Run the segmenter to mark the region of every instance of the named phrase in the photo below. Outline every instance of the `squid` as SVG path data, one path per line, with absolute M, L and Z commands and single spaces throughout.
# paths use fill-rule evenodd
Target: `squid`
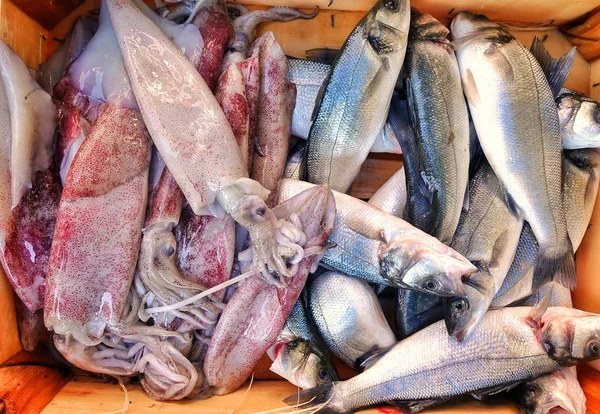
M 250 376 L 260 358 L 274 342 L 300 294 L 304 286 L 309 273 L 316 270 L 319 262 L 326 249 L 325 242 L 333 227 L 335 216 L 335 204 L 333 196 L 327 185 L 309 189 L 273 209 L 275 215 L 281 226 L 278 234 L 282 247 L 296 249 L 299 245 L 304 253 L 293 266 L 294 274 L 286 287 L 278 287 L 270 284 L 257 275 L 251 277 L 243 282 L 236 290 L 223 312 L 211 339 L 204 363 L 204 372 L 214 394 L 221 395 L 234 391 Z M 251 248 L 241 255 L 249 259 L 253 252 Z M 291 221 L 295 226 L 288 226 Z

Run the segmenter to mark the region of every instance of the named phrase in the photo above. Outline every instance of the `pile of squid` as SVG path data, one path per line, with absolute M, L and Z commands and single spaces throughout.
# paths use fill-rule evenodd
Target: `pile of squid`
M 409 0 L 378 0 L 338 50 L 307 50 L 307 59 L 287 57 L 271 31 L 255 38 L 259 23 L 315 17 L 284 6 L 252 11 L 220 0 L 174 1 L 152 10 L 141 0 L 102 0 L 98 20 L 80 16 L 58 50 L 33 74 L 10 48 L 0 41 L 0 260 L 16 294 L 19 331 L 24 350 L 34 349 L 45 326 L 53 346 L 72 366 L 121 379 L 136 376 L 147 395 L 156 400 L 200 399 L 232 392 L 246 382 L 265 353 L 273 360 L 272 370 L 305 390 L 285 402 L 325 413 L 349 413 L 364 407 L 387 403 L 412 413 L 466 393 L 480 399 L 506 390 L 515 393 L 524 412 L 546 413 L 558 407 L 573 414 L 585 413 L 585 397 L 576 379 L 575 364 L 600 358 L 600 316 L 573 309 L 570 294 L 576 283 L 574 253 L 585 235 L 598 190 L 600 163 L 600 103 L 562 87 L 572 66 L 576 51 L 554 60 L 537 38 L 529 51 L 501 26 L 480 15 L 460 11 L 448 29 L 431 16 L 410 8 Z M 404 165 L 367 202 L 347 195 L 369 152 L 403 153 Z M 360 374 L 340 382 L 330 353 Z M 385 318 L 380 301 L 397 302 L 395 320 Z

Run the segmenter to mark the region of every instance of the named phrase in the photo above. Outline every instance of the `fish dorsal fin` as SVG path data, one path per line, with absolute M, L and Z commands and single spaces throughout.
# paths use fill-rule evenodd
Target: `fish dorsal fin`
M 552 91 L 554 97 L 558 96 L 568 76 L 573 65 L 576 53 L 576 48 L 572 47 L 568 52 L 558 59 L 552 57 L 544 46 L 542 41 L 536 36 L 531 44 L 530 51 L 540 65 L 547 79 Z
M 533 328 L 536 329 L 539 327 L 542 316 L 544 315 L 548 308 L 551 300 L 552 294 L 552 288 L 549 293 L 544 296 L 536 305 L 532 307 L 526 319 L 528 324 Z

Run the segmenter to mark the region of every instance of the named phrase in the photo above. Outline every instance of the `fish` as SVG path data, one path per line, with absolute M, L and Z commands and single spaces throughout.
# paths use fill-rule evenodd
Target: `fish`
M 266 351 L 273 363 L 269 369 L 293 384 L 307 390 L 323 383 L 339 380 L 336 368 L 331 360 L 331 356 L 307 308 L 307 293 L 305 289 L 293 308 L 274 344 Z
M 403 166 L 395 173 L 372 195 L 368 202 L 370 204 L 391 215 L 402 218 L 407 204 L 407 195 L 406 176 L 404 166 Z
M 542 376 L 534 380 L 522 384 L 516 391 L 517 400 L 522 413 L 527 414 L 549 414 L 554 413 L 577 414 L 586 414 L 586 398 L 580 384 L 577 379 L 576 367 L 570 367 L 555 372 L 551 374 Z
M 297 93 L 292 122 L 292 136 L 306 140 L 309 134 L 316 102 L 323 84 L 326 80 L 330 70 L 330 64 L 312 60 L 288 57 L 288 80 L 296 85 Z M 370 151 L 375 153 L 382 152 L 397 154 L 401 154 L 402 150 L 400 146 L 396 135 L 388 120 L 378 135 Z
M 591 149 L 584 149 L 580 150 L 564 150 L 565 177 L 563 187 L 563 194 L 569 234 L 575 251 L 579 247 L 591 218 L 598 190 L 598 177 L 600 162 L 597 150 Z M 537 240 L 526 222 L 522 231 L 514 260 L 504 282 L 491 303 L 491 307 L 498 307 L 507 306 L 530 295 L 538 289 L 539 285 L 534 281 L 534 268 L 538 255 L 538 247 Z
M 366 281 L 355 278 L 336 272 L 325 272 L 315 277 L 308 287 L 308 302 L 311 314 L 329 349 L 333 354 L 349 366 L 362 372 L 361 364 L 372 355 L 389 348 L 396 344 L 396 339 L 384 315 L 376 294 Z
M 544 285 L 536 292 L 530 296 L 516 303 L 515 306 L 533 306 L 542 300 L 549 294 L 549 306 L 573 307 L 572 302 L 571 294 L 570 290 L 559 283 L 555 281 L 549 282 Z
M 483 163 L 469 184 L 469 209 L 462 212 L 459 225 L 450 246 L 469 259 L 479 270 L 465 281 L 466 298 L 458 297 L 447 300 L 444 306 L 445 319 L 449 334 L 461 340 L 470 335 L 487 310 L 496 293 L 500 288 L 514 259 L 523 225 L 523 215 L 518 211 L 511 209 L 506 200 L 504 189 L 488 163 Z
M 440 320 L 444 319 L 443 299 L 441 297 L 413 290 L 405 289 L 398 289 L 398 294 L 396 306 L 396 332 L 398 339 L 404 339 L 410 336 L 428 326 Z
M 410 148 L 417 152 L 406 158 L 407 163 L 418 157 L 420 166 L 416 169 L 410 168 L 415 174 L 407 174 L 407 185 L 409 193 L 422 192 L 431 204 L 432 216 L 430 220 L 421 221 L 421 216 L 413 203 L 408 204 L 408 221 L 418 228 L 436 237 L 446 244 L 450 243 L 458 224 L 467 191 L 469 176 L 469 121 L 466 103 L 463 94 L 460 75 L 456 58 L 447 39 L 449 30 L 430 15 L 420 13 L 413 9 L 411 17 L 411 27 L 404 69 L 406 76 L 404 80 L 414 133 L 412 137 L 416 142 Z
M 541 67 L 529 50 L 497 24 L 490 21 L 484 16 L 461 12 L 453 19 L 451 27 L 464 90 L 483 152 L 513 203 L 520 209 L 535 235 L 539 245 L 539 255 L 536 262 L 534 278 L 541 284 L 553 279 L 559 279 L 568 287 L 574 288 L 576 281 L 573 248 L 568 232 L 561 192 L 562 160 L 559 119 L 553 93 Z
M 323 385 L 291 396 L 284 401 L 289 404 L 303 404 L 302 408 L 319 407 L 321 413 L 349 413 L 362 408 L 385 402 L 398 406 L 405 412 L 415 412 L 447 400 L 454 396 L 469 393 L 482 397 L 513 388 L 521 382 L 584 361 L 600 358 L 600 343 L 598 339 L 600 316 L 573 309 L 557 307 L 548 308 L 543 303 L 536 307 L 520 307 L 500 309 L 487 312 L 475 333 L 462 343 L 446 335 L 444 323 L 440 321 L 398 343 L 370 365 L 364 372 L 349 380 Z
M 307 150 L 307 177 L 309 182 L 317 184 L 329 184 L 334 191 L 346 192 L 354 180 L 383 126 L 393 92 L 405 55 L 410 16 L 409 11 L 409 2 L 405 0 L 379 0 L 351 32 L 334 62 L 320 95 L 319 103 L 315 106 L 314 121 L 309 132 Z
M 302 140 L 297 140 L 296 144 L 290 149 L 283 174 L 283 178 L 288 178 L 296 180 L 301 180 L 304 175 L 306 167 L 305 150 L 306 152 L 306 141 Z
M 352 276 L 364 279 L 374 284 L 420 290 L 427 293 L 443 296 L 460 296 L 465 294 L 462 279 L 477 270 L 468 260 L 435 238 L 417 229 L 401 219 L 390 215 L 367 203 L 345 194 L 333 191 L 336 202 L 336 220 L 334 228 L 328 240 L 334 246 L 327 251 L 321 262 L 322 266 Z M 308 188 L 314 184 L 288 179 L 282 179 L 279 192 L 279 203 Z
M 561 93 L 556 99 L 561 131 L 562 144 L 565 149 L 596 148 L 600 147 L 600 103 L 577 92 L 563 89 Z

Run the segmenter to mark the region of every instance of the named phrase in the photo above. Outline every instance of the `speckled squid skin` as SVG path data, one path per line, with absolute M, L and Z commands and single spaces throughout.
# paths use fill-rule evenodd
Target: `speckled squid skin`
M 117 325 L 127 298 L 127 294 L 134 274 L 139 249 L 147 196 L 148 174 L 150 158 L 150 140 L 139 112 L 112 105 L 105 105 L 99 112 L 98 118 L 76 155 L 66 180 L 60 204 L 50 258 L 49 271 L 44 310 L 46 326 L 59 334 L 71 332 L 81 332 L 88 334 L 94 324 L 98 328 L 91 336 L 102 337 L 105 325 Z
M 192 23 L 198 27 L 204 41 L 204 49 L 199 64 L 198 71 L 206 82 L 211 91 L 215 90 L 220 73 L 221 63 L 226 49 L 229 42 L 234 35 L 234 31 L 225 7 L 224 0 L 208 0 L 199 10 L 192 22 Z
M 248 171 L 249 159 L 249 146 L 248 142 L 249 126 L 249 114 L 248 101 L 246 95 L 245 81 L 241 70 L 237 63 L 228 66 L 219 79 L 216 91 L 215 96 L 221 107 L 231 126 L 240 150 L 246 171 Z
M 147 228 L 157 223 L 162 222 L 167 225 L 171 222 L 174 226 L 179 222 L 183 206 L 184 196 L 177 184 L 174 178 L 168 169 L 164 167 L 159 180 L 155 188 L 150 192 L 144 227 Z
M 287 81 L 288 65 L 287 58 L 271 32 L 267 32 L 255 41 L 250 51 L 250 56 L 259 58 L 260 76 L 260 83 L 258 103 L 258 113 L 255 134 L 255 152 L 250 177 L 256 180 L 271 192 L 266 202 L 267 206 L 273 207 L 276 200 L 278 186 L 284 170 L 289 149 L 289 140 L 291 133 L 292 118 L 296 95 L 295 85 Z
M 210 89 L 194 67 L 160 29 L 149 21 L 137 7 L 125 0 L 108 0 L 106 4 L 116 33 L 136 99 L 149 132 L 166 164 L 195 213 L 199 214 L 203 206 L 213 203 L 219 191 L 231 185 L 246 174 L 234 134 Z M 205 51 L 209 47 L 205 38 Z
M 248 170 L 249 172 L 252 165 L 254 148 L 256 125 L 257 125 L 259 92 L 260 80 L 260 71 L 258 57 L 250 57 L 239 64 L 245 84 L 246 92 L 246 98 L 248 106 L 248 115 L 249 119 L 248 134 Z
M 39 171 L 35 174 L 32 188 L 27 191 L 17 206 L 13 209 L 9 223 L 5 247 L 0 260 L 7 276 L 17 294 L 28 308 L 33 312 L 43 308 L 50 253 L 62 188 L 56 168 L 52 167 L 45 171 Z
M 290 279 L 288 287 L 278 288 L 266 282 L 257 275 L 250 278 L 239 286 L 223 312 L 211 340 L 204 364 L 204 372 L 214 394 L 222 395 L 234 391 L 250 376 L 260 358 L 275 341 L 304 286 L 310 269 L 318 258 L 313 255 L 303 258 L 295 275 Z M 275 208 L 274 211 L 278 217 L 288 217 L 290 212 L 294 211 L 298 214 L 308 240 L 303 249 L 318 246 L 323 246 L 332 228 L 335 215 L 335 205 L 332 195 L 327 185 L 313 188 Z
M 188 205 L 183 210 L 179 224 L 175 229 L 175 235 L 177 243 L 176 261 L 183 277 L 188 280 L 199 284 L 208 288 L 213 287 L 228 280 L 231 274 L 235 252 L 235 221 L 227 214 L 223 219 L 211 216 L 196 216 Z

